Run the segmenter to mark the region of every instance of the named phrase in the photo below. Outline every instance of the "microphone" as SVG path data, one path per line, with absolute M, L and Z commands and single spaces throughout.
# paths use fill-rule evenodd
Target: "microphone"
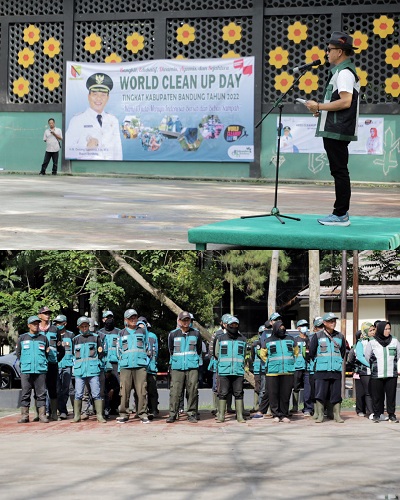
M 319 59 L 310 63 L 302 65 L 303 66 L 296 67 L 293 69 L 293 73 L 298 73 L 311 68 L 315 66 L 316 67 L 321 65 L 322 64 L 320 59 Z

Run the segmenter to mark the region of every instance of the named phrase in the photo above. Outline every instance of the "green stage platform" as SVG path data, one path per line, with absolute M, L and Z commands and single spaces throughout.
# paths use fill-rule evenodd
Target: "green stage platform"
M 301 218 L 300 222 L 284 218 L 285 224 L 281 224 L 275 216 L 227 220 L 193 228 L 188 231 L 188 241 L 196 246 L 196 250 L 205 250 L 208 244 L 233 245 L 237 247 L 277 249 L 297 248 L 302 249 L 339 250 L 386 250 L 395 249 L 400 246 L 400 218 L 379 218 L 373 217 L 351 216 L 351 225 L 346 227 L 328 226 L 322 226 L 316 221 L 322 215 L 284 214 L 293 217 Z

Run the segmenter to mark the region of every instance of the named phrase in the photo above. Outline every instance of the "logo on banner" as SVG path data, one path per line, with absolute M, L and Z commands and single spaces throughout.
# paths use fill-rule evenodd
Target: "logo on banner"
M 238 146 L 234 145 L 236 146 L 231 146 L 228 150 L 228 156 L 233 159 L 240 160 L 254 160 L 254 147 L 252 146 Z
M 253 67 L 252 65 L 244 66 L 244 60 L 242 57 L 241 59 L 235 60 L 233 63 L 234 69 L 241 69 L 243 74 L 246 75 L 252 75 L 253 71 Z
M 233 142 L 237 141 L 242 138 L 248 136 L 247 132 L 245 127 L 240 125 L 228 125 L 224 132 L 224 137 L 227 142 Z
M 81 66 L 77 65 L 73 65 L 72 67 L 71 65 L 71 74 L 73 78 L 77 78 L 81 76 L 82 69 Z

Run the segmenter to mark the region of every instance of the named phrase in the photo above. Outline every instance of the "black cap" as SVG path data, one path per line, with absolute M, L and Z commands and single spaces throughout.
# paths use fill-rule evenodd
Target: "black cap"
M 351 49 L 353 50 L 357 47 L 353 47 L 353 38 L 349 35 L 343 32 L 337 31 L 336 31 L 331 34 L 330 39 L 326 42 L 329 44 L 335 45 L 335 47 L 342 48 L 343 50 L 347 49 Z
M 53 312 L 46 306 L 44 306 L 40 308 L 38 313 L 41 314 L 48 312 L 51 313 Z
M 86 86 L 89 91 L 98 92 L 103 92 L 108 93 L 112 90 L 113 86 L 113 82 L 111 78 L 107 75 L 103 73 L 96 73 L 89 77 L 86 83 Z

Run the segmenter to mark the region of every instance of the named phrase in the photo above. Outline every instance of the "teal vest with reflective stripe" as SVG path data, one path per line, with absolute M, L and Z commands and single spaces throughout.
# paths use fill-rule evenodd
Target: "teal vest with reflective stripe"
M 72 345 L 73 339 L 69 337 L 62 337 L 62 342 L 65 349 L 65 353 L 63 358 L 62 358 L 58 364 L 59 368 L 63 368 L 72 367 L 73 365 L 73 360 Z
M 297 357 L 295 361 L 295 370 L 304 370 L 307 368 L 307 364 L 304 355 L 305 357 L 305 350 L 306 344 L 305 340 L 300 340 L 300 336 L 296 339 L 299 350 L 299 352 Z
M 334 337 L 335 343 L 331 341 L 328 337 L 325 336 L 318 339 L 318 346 L 315 367 L 315 372 L 324 371 L 342 372 L 342 363 L 343 361 L 341 355 L 340 348 L 342 344 L 342 338 Z
M 156 335 L 152 332 L 148 332 L 149 346 L 152 352 L 150 357 L 148 357 L 148 361 L 147 370 L 148 373 L 157 374 L 158 370 L 157 364 L 158 354 L 158 339 Z
M 147 367 L 146 340 L 146 334 L 143 332 L 139 332 L 129 333 L 127 329 L 122 329 L 119 341 L 119 369 L 127 369 Z
M 235 340 L 221 339 L 219 342 L 219 353 L 217 361 L 217 371 L 219 376 L 227 376 L 231 375 L 240 376 L 244 376 L 244 367 L 246 348 L 246 343 L 242 340 Z
M 53 332 L 49 331 L 45 333 L 45 334 L 49 342 L 49 350 L 50 348 L 48 355 L 48 363 L 57 363 L 57 332 Z
M 174 348 L 173 352 L 171 356 L 171 368 L 175 370 L 180 370 L 197 369 L 199 366 L 199 356 L 197 352 L 197 336 L 191 335 L 182 335 L 182 336 L 174 338 Z
M 119 332 L 109 333 L 105 331 L 104 330 L 105 336 L 105 341 L 107 345 L 107 352 L 108 350 L 107 358 L 107 362 L 113 363 L 117 363 L 119 361 L 118 358 L 118 350 L 119 336 Z
M 74 348 L 74 359 L 73 372 L 75 377 L 82 378 L 95 376 L 100 374 L 100 361 L 98 357 L 97 342 L 90 341 L 92 342 L 82 343 L 76 344 Z
M 261 359 L 256 355 L 255 355 L 253 363 L 253 374 L 255 375 L 259 375 L 261 372 Z
M 35 374 L 46 373 L 48 368 L 48 364 L 46 354 L 46 346 L 45 342 L 40 340 L 36 341 L 32 340 L 21 340 L 21 350 L 20 365 L 21 373 L 31 374 Z
M 293 349 L 294 347 L 294 340 L 290 339 L 285 339 L 283 340 L 266 342 L 266 346 L 268 353 L 266 363 L 266 374 L 275 374 L 292 373 L 296 370 L 294 368 L 295 362 Z

